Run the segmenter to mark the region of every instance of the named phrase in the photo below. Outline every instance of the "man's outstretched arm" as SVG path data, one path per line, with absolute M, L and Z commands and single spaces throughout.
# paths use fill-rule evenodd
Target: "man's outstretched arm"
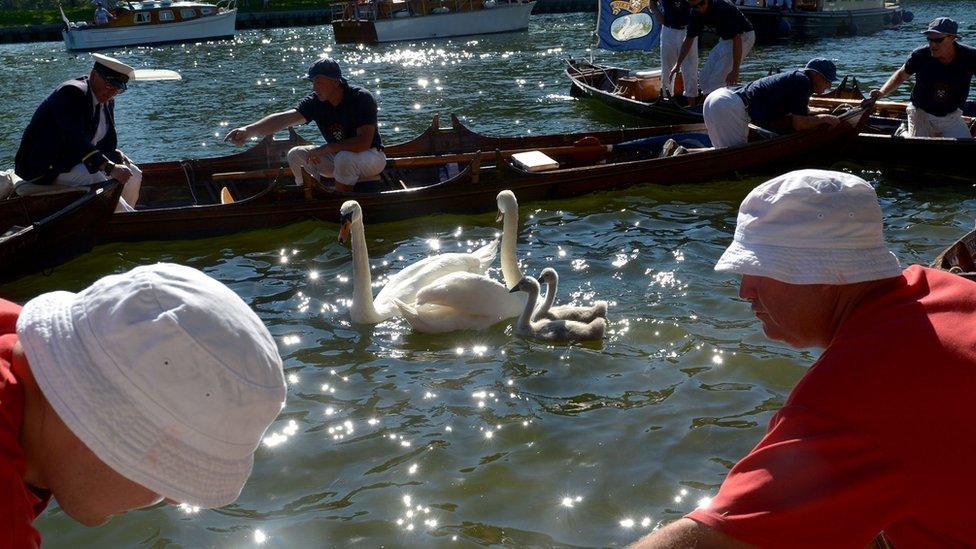
M 688 548 L 707 549 L 711 548 L 734 549 L 744 549 L 754 547 L 739 541 L 719 531 L 687 518 L 682 518 L 648 535 L 631 545 L 629 549 L 684 549 Z

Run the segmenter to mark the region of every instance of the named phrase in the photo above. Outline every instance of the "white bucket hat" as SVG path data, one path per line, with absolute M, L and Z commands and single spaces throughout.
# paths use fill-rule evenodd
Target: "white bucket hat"
M 256 314 L 229 288 L 194 268 L 161 263 L 102 278 L 80 293 L 54 292 L 41 295 L 25 304 L 17 322 L 17 333 L 39 387 L 56 412 L 73 433 L 106 464 L 125 477 L 165 497 L 201 507 L 219 507 L 235 501 L 252 469 L 253 455 L 266 429 L 281 411 L 286 393 L 280 357 L 273 338 Z
M 792 284 L 847 284 L 900 276 L 901 268 L 897 259 L 885 246 L 882 233 L 882 214 L 876 193 L 871 185 L 859 177 L 846 173 L 822 170 L 798 170 L 781 175 L 753 189 L 740 205 L 733 242 L 715 265 L 716 271 L 768 277 Z

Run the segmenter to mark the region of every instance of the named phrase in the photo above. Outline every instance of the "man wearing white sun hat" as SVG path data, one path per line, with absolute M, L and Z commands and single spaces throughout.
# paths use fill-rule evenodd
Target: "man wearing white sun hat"
M 93 67 L 88 76 L 83 76 L 61 83 L 38 107 L 25 130 L 15 158 L 15 173 L 25 181 L 17 186 L 17 193 L 21 195 L 61 192 L 67 188 L 95 185 L 112 178 L 124 185 L 117 211 L 131 211 L 138 200 L 142 177 L 141 171 L 118 147 L 114 111 L 114 98 L 125 91 L 130 80 L 162 80 L 179 79 L 179 75 L 172 71 L 138 70 L 114 58 L 95 53 Z
M 31 300 L 22 307 L 0 299 L 0 488 L 0 547 L 38 547 L 41 535 L 31 525 L 53 496 L 67 515 L 88 526 L 103 524 L 113 515 L 165 501 L 215 508 L 235 501 L 251 471 L 255 449 L 284 404 L 285 390 L 281 361 L 274 340 L 255 313 L 232 290 L 194 268 L 162 263 L 103 278 L 79 293 L 51 292 Z
M 976 284 L 956 275 L 915 265 L 903 270 L 883 242 L 881 210 L 873 186 L 853 174 L 803 169 L 780 176 L 755 188 L 740 205 L 734 239 L 714 269 L 742 275 L 739 296 L 749 302 L 767 337 L 798 347 L 819 347 L 825 349 L 770 421 L 765 436 L 751 452 L 734 466 L 711 502 L 639 541 L 636 547 L 788 547 L 866 547 L 881 531 L 896 547 L 973 546 L 976 540 L 971 524 L 971 494 L 976 485 L 972 461 L 976 448 L 969 398 L 976 390 Z

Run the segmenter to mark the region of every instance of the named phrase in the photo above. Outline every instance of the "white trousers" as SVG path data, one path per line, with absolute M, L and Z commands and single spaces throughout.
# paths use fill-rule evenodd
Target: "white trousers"
M 288 151 L 287 159 L 294 176 L 297 185 L 303 185 L 302 168 L 306 167 L 313 175 L 333 178 L 339 183 L 346 185 L 353 186 L 360 181 L 375 179 L 385 168 L 387 159 L 384 152 L 373 148 L 360 152 L 341 151 L 337 153 L 328 153 L 320 156 L 318 165 L 308 163 L 309 153 L 317 145 L 296 146 Z
M 733 66 L 733 39 L 723 39 L 712 49 L 700 73 L 699 79 L 702 94 L 707 96 L 712 92 L 727 85 L 726 79 Z M 750 31 L 741 34 L 742 50 L 740 62 L 744 60 L 755 44 L 755 31 Z
M 728 88 L 721 88 L 711 93 L 706 97 L 703 107 L 704 120 L 709 137 L 714 148 L 724 148 L 745 145 L 748 141 L 750 119 L 745 105 L 740 97 Z
M 973 138 L 968 127 L 962 117 L 962 111 L 958 109 L 950 114 L 943 116 L 937 116 L 909 104 L 906 110 L 908 125 L 908 136 L 915 137 Z
M 681 48 L 686 36 L 686 29 L 674 29 L 666 26 L 662 26 L 660 38 L 662 78 L 666 80 L 677 62 Z M 689 51 L 681 66 L 681 72 L 683 80 L 685 97 L 698 97 L 698 39 L 695 38 Z M 672 97 L 675 93 L 673 80 L 668 87 Z
M 108 180 L 108 176 L 101 172 L 89 173 L 87 167 L 80 162 L 69 171 L 58 175 L 53 184 L 72 187 L 93 185 Z M 131 170 L 132 174 L 123 187 L 122 193 L 115 211 L 119 212 L 134 211 L 133 206 L 137 203 L 142 181 L 142 172 L 135 164 L 128 162 L 123 163 Z

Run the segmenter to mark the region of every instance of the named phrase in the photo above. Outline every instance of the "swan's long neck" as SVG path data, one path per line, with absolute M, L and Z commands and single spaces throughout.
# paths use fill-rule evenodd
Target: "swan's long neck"
M 553 305 L 557 291 L 558 282 L 551 279 L 547 281 L 547 291 L 543 305 L 540 308 L 540 312 L 544 313 L 548 312 Z
M 350 229 L 352 240 L 353 278 L 353 300 L 351 313 L 354 320 L 369 321 L 380 319 L 374 304 L 371 283 L 371 275 L 364 226 L 361 220 L 354 220 Z
M 501 244 L 501 262 L 502 272 L 505 283 L 508 288 L 512 288 L 519 283 L 522 278 L 517 259 L 516 250 L 518 235 L 518 213 L 517 208 L 509 208 L 516 211 L 505 211 L 503 221 L 503 232 Z
M 538 299 L 538 295 L 539 291 L 537 287 L 530 287 L 526 290 L 528 295 L 525 307 L 518 320 L 518 328 L 521 330 L 526 330 L 530 328 L 530 320 Z

